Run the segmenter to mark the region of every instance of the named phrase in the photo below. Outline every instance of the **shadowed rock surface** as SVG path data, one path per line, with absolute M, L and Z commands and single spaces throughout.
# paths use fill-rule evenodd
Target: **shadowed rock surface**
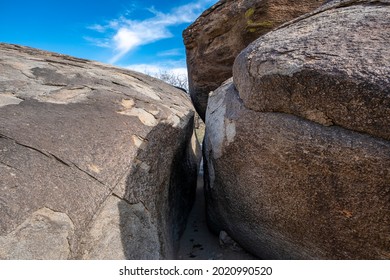
M 145 75 L 89 61 L 14 45 L 0 44 L 0 217 L 1 259 L 153 259 L 174 258 L 179 234 L 183 231 L 195 194 L 199 148 L 192 135 L 194 114 L 190 100 L 182 91 Z
M 219 236 L 212 233 L 208 228 L 206 220 L 204 188 L 203 172 L 199 173 L 196 199 L 193 208 L 189 216 L 187 226 L 180 240 L 180 245 L 178 253 L 178 259 L 183 260 L 255 260 L 256 258 L 244 250 L 228 237 L 226 233 L 222 231 Z
M 220 86 L 224 81 L 232 76 L 232 66 L 235 58 L 241 51 L 257 38 L 284 23 L 319 7 L 324 1 L 318 0 L 290 1 L 286 0 L 222 0 L 206 11 L 190 26 L 183 33 L 184 42 L 186 47 L 188 71 L 189 75 L 189 89 L 193 103 L 197 111 L 204 121 L 209 92 L 214 90 Z
M 334 1 L 324 7 L 258 39 L 239 55 L 234 66 L 233 80 L 228 81 L 211 95 L 207 111 L 204 154 L 206 158 L 206 199 L 209 226 L 217 233 L 223 230 L 242 246 L 260 258 L 271 259 L 390 259 L 390 219 L 390 110 L 390 56 L 388 45 L 390 34 L 390 1 Z

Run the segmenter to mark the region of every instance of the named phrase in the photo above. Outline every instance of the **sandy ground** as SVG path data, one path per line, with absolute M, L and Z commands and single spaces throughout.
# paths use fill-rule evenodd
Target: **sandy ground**
M 194 206 L 189 217 L 186 229 L 180 241 L 180 247 L 178 253 L 178 259 L 187 260 L 254 260 L 257 258 L 241 249 L 234 249 L 230 247 L 224 248 L 220 246 L 219 238 L 209 231 L 206 223 L 205 210 L 205 202 L 203 190 L 203 175 L 199 174 L 198 181 L 196 199 Z

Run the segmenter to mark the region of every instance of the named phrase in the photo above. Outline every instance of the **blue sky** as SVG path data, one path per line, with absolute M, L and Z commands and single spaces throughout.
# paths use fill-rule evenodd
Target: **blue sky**
M 185 51 L 181 35 L 183 30 L 189 25 L 206 9 L 215 4 L 218 0 L 184 0 L 170 1 L 138 0 L 134 1 L 124 0 L 111 0 L 107 1 L 91 0 L 66 0 L 62 1 L 50 0 L 0 0 L 0 42 L 19 44 L 55 52 L 98 61 L 150 73 L 165 70 L 181 73 L 185 73 Z

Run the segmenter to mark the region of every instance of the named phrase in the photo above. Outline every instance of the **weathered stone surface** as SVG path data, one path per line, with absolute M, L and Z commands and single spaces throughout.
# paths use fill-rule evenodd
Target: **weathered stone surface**
M 66 214 L 55 212 L 46 208 L 42 208 L 33 213 L 32 215 L 12 232 L 5 236 L 0 236 L 0 259 L 67 259 L 71 254 L 69 241 L 73 236 L 74 228 L 72 222 Z
M 190 94 L 197 111 L 204 121 L 208 96 L 209 92 L 219 87 L 224 81 L 232 76 L 232 67 L 234 60 L 239 53 L 252 42 L 260 36 L 270 31 L 283 23 L 313 10 L 321 5 L 325 1 L 321 0 L 290 1 L 286 0 L 222 0 L 207 10 L 190 26 L 184 31 L 183 36 L 186 47 Z
M 74 235 L 69 239 L 70 255 L 45 255 L 54 258 L 174 258 L 176 240 L 184 227 L 186 217 L 191 206 L 195 190 L 197 165 L 199 150 L 192 140 L 193 112 L 190 100 L 183 92 L 156 79 L 134 72 L 80 59 L 13 45 L 0 44 L 0 182 L 0 237 L 6 238 L 39 209 L 48 208 L 68 216 L 74 225 Z M 118 221 L 138 221 L 134 215 L 141 211 L 140 204 L 147 210 L 140 219 L 139 225 L 149 229 L 150 239 L 157 235 L 160 248 L 154 255 L 148 254 L 134 243 L 139 242 L 141 237 L 129 237 L 127 223 Z M 121 252 L 95 252 L 106 240 L 110 240 Z M 40 258 L 25 245 L 25 258 Z M 108 210 L 120 217 L 112 217 L 113 223 L 108 223 L 105 214 Z M 105 228 L 97 235 L 98 227 L 110 226 L 115 235 Z M 129 253 L 128 243 L 140 250 Z M 87 236 L 92 236 L 95 243 L 85 242 Z M 13 257 L 8 255 L 1 255 L 2 259 Z M 32 239 L 28 244 L 35 244 Z M 182 198 L 178 203 L 176 197 Z M 119 208 L 114 211 L 115 204 Z
M 390 160 L 389 121 L 390 56 L 385 38 L 390 38 L 390 6 L 383 1 L 335 1 L 321 10 L 260 38 L 239 56 L 234 67 L 234 82 L 229 80 L 211 95 L 207 111 L 204 150 L 206 161 L 206 195 L 209 226 L 218 234 L 222 229 L 244 248 L 261 258 L 274 259 L 390 259 Z
M 157 226 L 152 223 L 151 215 L 145 207 L 140 203 L 131 205 L 115 196 L 111 196 L 106 201 L 93 222 L 88 235 L 85 236 L 84 243 L 86 244 L 83 255 L 83 259 L 107 259 L 111 260 L 130 259 L 159 259 L 163 258 L 160 245 Z
M 390 215 L 389 206 L 390 190 L 390 142 L 364 134 L 351 131 L 337 126 L 327 127 L 289 114 L 279 113 L 265 113 L 248 110 L 241 102 L 233 85 L 229 83 L 219 89 L 211 95 L 208 109 L 205 148 L 204 152 L 207 159 L 206 199 L 209 225 L 216 234 L 224 230 L 245 249 L 261 258 L 273 259 L 389 259 Z
M 390 140 L 390 50 L 388 46 L 390 31 L 389 1 L 336 1 L 334 5 L 328 4 L 322 10 L 264 36 L 252 44 L 239 55 L 234 66 L 234 81 L 246 107 L 257 111 L 290 113 L 326 125 L 338 125 L 349 129 L 367 133 Z

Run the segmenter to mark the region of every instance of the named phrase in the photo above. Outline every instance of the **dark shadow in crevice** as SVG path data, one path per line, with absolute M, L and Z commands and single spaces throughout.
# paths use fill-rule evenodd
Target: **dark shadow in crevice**
M 193 124 L 193 116 L 185 128 L 176 128 L 169 124 L 160 123 L 152 129 L 145 139 L 145 143 L 139 148 L 126 182 L 126 189 L 123 199 L 128 203 L 133 204 L 142 203 L 148 214 L 149 221 L 144 220 L 144 230 L 149 229 L 157 232 L 144 232 L 148 238 L 156 237 L 156 254 L 149 254 L 152 258 L 169 259 L 175 259 L 178 246 L 179 239 L 185 228 L 188 215 L 194 203 L 198 168 L 199 151 L 194 151 L 192 142 Z M 135 257 L 134 250 L 142 252 L 142 248 L 137 248 L 137 244 L 131 242 L 132 236 L 129 236 L 125 226 L 129 213 L 125 211 L 126 205 L 119 204 L 120 210 L 121 232 L 122 245 L 127 259 L 141 259 L 145 257 Z M 139 233 L 142 234 L 142 228 Z

